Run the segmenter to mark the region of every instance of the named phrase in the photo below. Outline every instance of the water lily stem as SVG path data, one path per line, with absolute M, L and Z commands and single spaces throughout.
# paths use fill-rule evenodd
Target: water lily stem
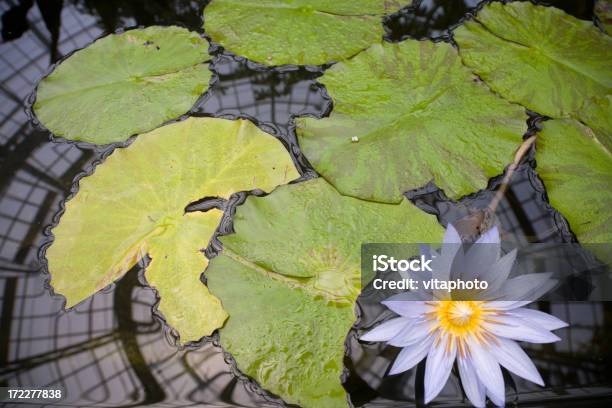
M 506 192 L 515 171 L 524 156 L 528 151 L 536 140 L 536 136 L 534 135 L 524 141 L 516 151 L 513 162 L 509 165 L 505 175 L 499 188 L 486 209 L 492 214 L 493 214 L 501 201 Z

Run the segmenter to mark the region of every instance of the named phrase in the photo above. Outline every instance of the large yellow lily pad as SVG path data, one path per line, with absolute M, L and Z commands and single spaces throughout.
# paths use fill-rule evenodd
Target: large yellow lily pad
M 258 189 L 268 191 L 297 177 L 297 172 L 287 151 L 278 140 L 260 130 L 250 122 L 207 118 L 191 118 L 159 128 L 140 137 L 128 147 L 116 150 L 92 175 L 81 180 L 78 194 L 66 203 L 66 209 L 53 233 L 55 238 L 46 253 L 53 289 L 67 298 L 67 307 L 71 307 L 121 277 L 147 254 L 152 259 L 144 274 L 148 283 L 158 291 L 161 298 L 159 309 L 171 326 L 178 331 L 182 342 L 196 340 L 211 333 L 223 324 L 227 315 L 199 278 L 209 262 L 200 250 L 207 246 L 222 216 L 222 212 L 214 209 L 207 212 L 185 213 L 185 206 L 203 197 L 228 197 L 234 192 Z

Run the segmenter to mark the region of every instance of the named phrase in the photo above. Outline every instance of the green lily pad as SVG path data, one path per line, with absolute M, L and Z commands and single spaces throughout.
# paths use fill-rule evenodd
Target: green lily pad
M 578 113 L 582 121 L 589 124 L 589 126 L 597 135 L 600 142 L 610 151 L 612 150 L 612 93 L 604 97 L 594 97 L 587 101 L 583 107 Z
M 577 19 L 556 8 L 533 5 L 529 2 L 514 2 L 507 4 L 492 2 L 483 8 L 473 20 L 467 22 L 455 31 L 454 38 L 458 45 L 463 61 L 500 95 L 541 114 L 556 118 L 575 118 L 594 128 L 599 124 L 610 120 L 612 109 L 609 103 L 612 85 L 612 74 L 610 70 L 612 63 L 612 38 L 603 33 L 590 22 Z M 612 129 L 608 127 L 601 136 L 612 140 Z M 608 142 L 607 147 L 612 149 L 612 144 Z M 600 105 L 608 99 L 607 105 Z
M 384 33 L 382 22 L 383 15 L 398 10 L 401 6 L 400 0 L 214 0 L 204 9 L 205 31 L 213 40 L 236 54 L 245 56 L 251 60 L 268 65 L 294 64 L 301 65 L 318 65 L 351 57 L 372 44 L 381 40 Z
M 612 243 L 612 232 L 610 228 L 612 221 L 612 189 L 612 154 L 600 142 L 591 129 L 574 120 L 566 119 L 548 121 L 544 123 L 542 132 L 538 135 L 536 153 L 537 171 L 544 183 L 551 205 L 565 216 L 579 241 L 583 243 Z
M 191 118 L 156 129 L 136 139 L 129 147 L 117 150 L 89 176 L 81 180 L 78 194 L 68 201 L 59 223 L 52 231 L 55 238 L 46 253 L 53 289 L 67 298 L 66 307 L 71 307 L 118 279 L 148 254 L 151 260 L 144 274 L 148 282 L 160 295 L 159 309 L 171 326 L 178 331 L 183 342 L 196 340 L 220 327 L 228 315 L 199 279 L 208 262 L 200 250 L 206 247 L 222 216 L 222 212 L 214 209 L 206 212 L 185 213 L 185 206 L 203 197 L 228 197 L 235 192 L 258 188 L 268 191 L 299 176 L 288 153 L 278 140 L 260 130 L 250 122 L 207 118 Z
M 447 43 L 407 40 L 398 44 L 377 44 L 348 61 L 339 63 L 327 70 L 320 80 L 326 87 L 334 102 L 334 109 L 328 119 L 300 118 L 296 120 L 298 138 L 303 151 L 316 170 L 343 194 L 369 200 L 385 202 L 400 202 L 403 192 L 420 187 L 432 180 L 450 196 L 455 198 L 485 187 L 489 178 L 499 174 L 511 160 L 513 151 L 517 148 L 526 129 L 526 115 L 522 107 L 510 103 L 496 96 L 463 66 L 454 48 Z
M 245 204 L 238 207 L 234 220 L 235 234 L 221 237 L 224 249 L 220 256 L 212 259 L 206 272 L 207 282 L 212 293 L 219 298 L 230 317 L 220 332 L 222 346 L 233 355 L 240 370 L 255 379 L 265 388 L 281 396 L 285 401 L 307 407 L 346 407 L 346 397 L 340 378 L 343 368 L 344 340 L 355 319 L 353 306 L 360 289 L 360 247 L 363 242 L 440 242 L 443 230 L 434 217 L 421 211 L 405 200 L 399 205 L 374 203 L 342 196 L 321 177 L 306 182 L 279 187 L 267 197 L 249 197 Z
M 196 33 L 177 27 L 153 27 L 130 30 L 120 34 L 111 34 L 76 52 L 56 67 L 50 75 L 42 80 L 38 86 L 34 111 L 43 125 L 57 136 L 69 139 L 101 144 L 124 141 L 130 136 L 151 130 L 167 121 L 187 112 L 206 89 L 212 75 L 204 61 L 208 60 L 208 42 Z

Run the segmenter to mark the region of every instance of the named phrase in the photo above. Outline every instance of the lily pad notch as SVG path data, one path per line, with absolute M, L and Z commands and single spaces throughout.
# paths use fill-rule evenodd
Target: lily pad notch
M 89 176 L 81 179 L 78 193 L 65 203 L 65 211 L 52 231 L 55 238 L 45 252 L 53 290 L 66 298 L 66 308 L 71 307 L 120 278 L 148 253 L 151 260 L 145 271 L 147 282 L 156 289 L 160 297 L 158 309 L 171 327 L 179 333 L 181 342 L 195 341 L 211 333 L 223 324 L 228 315 L 199 278 L 209 261 L 200 250 L 207 246 L 224 214 L 215 208 L 204 212 L 184 212 L 187 205 L 203 197 L 227 198 L 235 192 L 259 189 L 269 192 L 277 186 L 299 177 L 289 154 L 280 141 L 259 129 L 249 121 L 206 118 L 189 118 L 159 128 L 137 138 L 129 147 L 117 149 Z

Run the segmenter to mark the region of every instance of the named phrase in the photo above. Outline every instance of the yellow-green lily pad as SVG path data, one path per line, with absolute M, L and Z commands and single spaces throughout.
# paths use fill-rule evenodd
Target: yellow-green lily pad
M 52 288 L 67 299 L 66 308 L 75 305 L 121 277 L 148 253 L 151 261 L 144 274 L 148 282 L 160 295 L 159 311 L 180 335 L 181 342 L 193 341 L 210 334 L 224 323 L 227 316 L 219 302 L 198 279 L 209 261 L 200 251 L 207 246 L 222 216 L 221 210 L 185 213 L 185 207 L 193 201 L 206 197 L 228 197 L 234 192 L 258 189 L 268 191 L 297 177 L 297 172 L 287 151 L 278 140 L 260 130 L 249 121 L 206 118 L 191 118 L 156 129 L 138 138 L 128 147 L 115 150 L 104 163 L 97 166 L 94 173 L 80 181 L 78 194 L 66 203 L 65 211 L 53 231 L 54 240 L 46 252 Z
M 89 46 L 76 52 L 56 67 L 53 72 L 38 84 L 34 111 L 40 122 L 56 136 L 98 144 L 105 144 L 124 141 L 130 136 L 151 130 L 169 120 L 186 113 L 207 88 L 212 74 L 208 68 L 208 42 L 198 34 L 179 27 L 152 27 L 130 30 L 120 34 L 111 34 L 96 41 Z

